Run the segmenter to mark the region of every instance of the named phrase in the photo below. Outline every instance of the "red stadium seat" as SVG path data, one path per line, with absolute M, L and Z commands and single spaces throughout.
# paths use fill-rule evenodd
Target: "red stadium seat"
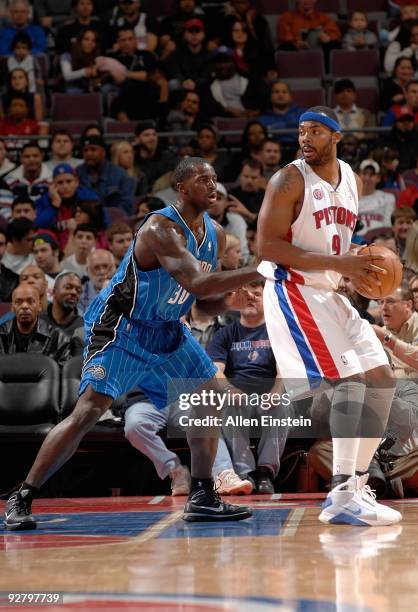
M 244 117 L 242 118 L 229 118 L 219 117 L 214 120 L 216 126 L 221 133 L 225 131 L 239 131 L 238 134 L 225 135 L 224 138 L 225 144 L 230 145 L 234 144 L 241 143 L 242 139 L 242 135 L 245 128 L 248 122 L 248 119 Z
M 111 136 L 117 134 L 119 134 L 124 137 L 131 137 L 134 135 L 134 131 L 137 121 L 117 121 L 109 119 L 105 119 L 104 126 L 105 136 Z
M 7 313 L 10 312 L 11 308 L 11 303 L 7 302 L 0 302 L 0 316 L 2 316 Z
M 299 106 L 306 108 L 313 106 L 324 105 L 325 103 L 325 97 L 323 89 L 316 89 L 312 90 L 310 89 L 308 90 L 293 90 L 292 92 L 293 102 Z
M 71 121 L 75 120 L 94 121 L 99 121 L 102 116 L 102 99 L 100 93 L 84 94 L 66 94 L 56 93 L 52 95 L 51 116 L 53 121 Z
M 173 12 L 178 9 L 178 3 L 174 0 L 154 0 L 151 2 L 147 3 L 147 12 L 152 15 L 156 17 L 163 17 Z
M 325 74 L 323 54 L 321 50 L 311 50 L 307 51 L 279 51 L 276 55 L 276 63 L 280 78 L 295 78 L 314 77 L 319 79 L 323 79 Z
M 368 13 L 371 12 L 387 12 L 388 8 L 387 4 L 387 0 L 361 0 L 361 3 L 357 0 L 347 0 L 347 6 L 348 14 L 360 8 L 362 10 Z
M 380 62 L 378 50 L 349 51 L 343 50 L 333 50 L 331 53 L 331 74 L 333 79 L 338 78 L 354 76 L 378 76 L 380 68 Z
M 357 98 L 356 105 L 362 108 L 365 108 L 375 115 L 379 109 L 379 90 L 375 87 L 367 87 L 365 88 L 357 88 Z M 333 90 L 330 90 L 329 99 L 328 103 L 332 108 L 336 105 L 335 98 Z

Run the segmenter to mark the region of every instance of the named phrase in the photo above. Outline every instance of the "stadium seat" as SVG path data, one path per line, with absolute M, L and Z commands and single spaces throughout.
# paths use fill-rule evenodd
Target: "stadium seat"
M 278 51 L 276 54 L 276 63 L 280 78 L 307 78 L 311 77 L 323 79 L 325 74 L 323 54 L 321 50 L 311 50 L 307 51 L 299 51 L 295 52 L 289 51 Z
M 53 121 L 77 121 L 81 120 L 88 121 L 99 121 L 102 116 L 102 99 L 100 93 L 84 94 L 74 94 L 56 93 L 52 95 L 51 112 L 51 117 Z
M 50 125 L 50 130 L 53 134 L 55 130 L 66 129 L 73 135 L 74 139 L 79 139 L 83 131 L 87 126 L 91 124 L 91 121 L 52 121 Z
M 294 90 L 292 93 L 294 103 L 301 107 L 308 108 L 312 106 L 323 105 L 325 104 L 325 97 L 323 89 L 309 89 L 307 90 Z
M 373 12 L 384 12 L 386 13 L 388 9 L 387 4 L 387 0 L 361 0 L 360 4 L 357 0 L 346 0 L 347 4 L 347 9 L 349 14 L 361 7 L 361 11 L 362 10 L 368 13 Z
M 59 419 L 59 396 L 60 382 L 59 367 L 55 361 L 48 357 L 41 354 L 31 353 L 18 353 L 0 357 L 0 435 L 30 434 L 45 435 Z
M 226 145 L 231 145 L 241 143 L 242 139 L 243 132 L 248 122 L 248 118 L 243 117 L 235 118 L 218 117 L 214 119 L 214 122 L 219 131 L 222 133 L 226 131 L 237 131 L 240 133 L 234 134 L 225 134 L 223 138 Z
M 332 50 L 331 54 L 330 69 L 333 79 L 354 76 L 378 76 L 380 68 L 380 62 L 378 50 L 350 51 L 336 49 L 338 50 Z
M 178 5 L 176 0 L 154 0 L 151 2 L 147 3 L 147 13 L 148 13 L 157 17 L 163 17 L 173 12 L 178 9 Z
M 104 124 L 104 131 L 106 137 L 111 137 L 117 135 L 125 137 L 133 137 L 135 128 L 137 121 L 117 121 L 110 119 L 105 119 Z
M 357 99 L 356 103 L 358 107 L 365 108 L 375 115 L 379 109 L 379 92 L 377 88 L 373 87 L 367 87 L 365 88 L 357 88 Z M 329 92 L 328 103 L 332 108 L 336 105 L 334 91 L 331 89 Z
M 0 317 L 9 312 L 10 312 L 11 308 L 11 303 L 7 302 L 0 302 Z

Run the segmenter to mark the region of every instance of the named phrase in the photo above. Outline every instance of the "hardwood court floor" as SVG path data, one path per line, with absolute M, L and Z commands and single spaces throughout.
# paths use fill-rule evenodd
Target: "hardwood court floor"
M 392 527 L 367 528 L 344 526 L 323 526 L 317 519 L 321 495 L 272 495 L 231 498 L 231 501 L 248 503 L 255 508 L 254 518 L 238 523 L 183 523 L 181 514 L 184 498 L 154 497 L 38 500 L 35 504 L 35 512 L 40 522 L 37 530 L 30 532 L 4 532 L 0 526 L 0 610 L 8 592 L 64 592 L 64 603 L 56 606 L 15 606 L 21 610 L 138 610 L 198 612 L 216 611 L 287 612 L 417 611 L 418 604 L 418 499 L 392 503 L 405 515 L 402 523 Z

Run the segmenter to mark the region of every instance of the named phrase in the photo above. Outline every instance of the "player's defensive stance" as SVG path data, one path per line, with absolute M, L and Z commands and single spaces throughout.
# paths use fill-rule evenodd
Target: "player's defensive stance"
M 31 513 L 31 504 L 40 486 L 72 456 L 84 435 L 110 406 L 113 399 L 139 385 L 155 406 L 162 408 L 167 405 L 169 386 L 175 381 L 190 381 L 188 392 L 196 391 L 196 385 L 216 389 L 216 368 L 180 319 L 189 310 L 196 297 L 213 314 L 244 304 L 247 294 L 243 290 L 224 297 L 229 292 L 259 277 L 255 268 L 249 267 L 227 272 L 216 272 L 217 261 L 224 247 L 224 232 L 205 212 L 216 197 L 216 175 L 212 167 L 201 158 L 187 158 L 176 167 L 175 177 L 178 193 L 178 203 L 150 215 L 145 219 L 118 270 L 107 287 L 94 299 L 85 316 L 86 344 L 79 399 L 73 412 L 48 434 L 23 485 L 8 500 L 5 512 L 5 526 L 9 529 L 34 529 L 37 523 Z M 192 462 L 192 489 L 183 514 L 186 520 L 240 520 L 252 515 L 247 507 L 234 506 L 224 503 L 214 491 L 211 470 L 217 447 L 217 435 L 210 437 L 189 437 Z
M 328 107 L 313 107 L 299 118 L 299 142 L 304 157 L 293 162 L 274 175 L 269 182 L 259 218 L 258 251 L 262 260 L 258 270 L 267 278 L 264 293 L 265 319 L 272 347 L 285 385 L 295 396 L 318 386 L 321 381 L 333 381 L 333 396 L 330 425 L 333 442 L 333 472 L 332 489 L 328 495 L 319 518 L 324 523 L 367 525 L 386 525 L 398 522 L 401 518 L 400 513 L 376 502 L 375 496 L 367 485 L 369 465 L 383 434 L 394 394 L 394 380 L 384 351 L 369 323 L 359 317 L 346 298 L 335 292 L 341 275 L 355 279 L 359 287 L 368 286 L 368 273 L 380 271 L 378 260 L 350 253 L 351 238 L 356 224 L 361 183 L 348 164 L 337 159 L 336 148 L 342 134 L 336 115 Z

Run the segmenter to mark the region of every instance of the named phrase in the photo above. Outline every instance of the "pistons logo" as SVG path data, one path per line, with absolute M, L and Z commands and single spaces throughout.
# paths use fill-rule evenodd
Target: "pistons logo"
M 320 200 L 323 198 L 323 193 L 321 189 L 316 189 L 313 191 L 313 195 L 315 199 Z

